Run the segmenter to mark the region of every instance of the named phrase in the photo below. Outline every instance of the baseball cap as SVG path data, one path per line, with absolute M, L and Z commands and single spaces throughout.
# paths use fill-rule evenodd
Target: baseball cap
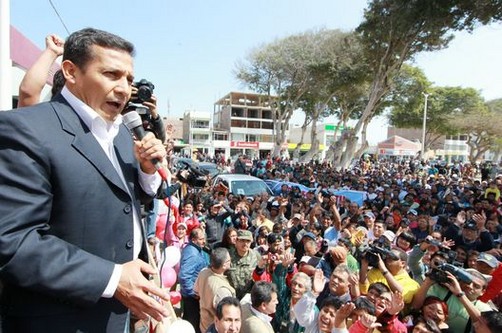
M 407 214 L 411 214 L 415 216 L 418 216 L 418 212 L 414 209 L 409 209 L 407 213 Z
M 366 212 L 364 215 L 364 217 L 368 217 L 372 219 L 375 219 L 375 215 L 371 212 Z
M 188 225 L 184 222 L 181 222 L 177 224 L 177 228 L 180 228 L 178 227 L 182 226 L 186 229 L 188 229 L 187 226 Z
M 309 256 L 302 256 L 301 260 L 300 258 L 300 263 L 308 263 L 311 259 L 311 257 Z
M 251 231 L 247 230 L 238 230 L 237 235 L 237 239 L 253 241 L 253 237 Z
M 492 280 L 492 276 L 480 273 L 478 270 L 471 268 L 467 268 L 469 269 L 465 269 L 465 271 L 472 275 L 476 276 L 477 277 L 482 276 L 486 283 L 488 283 Z
M 382 235 L 384 237 L 390 242 L 392 243 L 394 240 L 396 236 L 395 233 L 390 230 L 386 230 Z
M 306 237 L 310 238 L 315 241 L 316 240 L 316 236 L 311 232 L 309 232 L 305 233 L 302 237 L 302 238 Z
M 295 213 L 292 218 L 295 219 L 303 220 L 302 219 L 302 215 L 299 213 Z
M 492 268 L 497 268 L 499 264 L 499 261 L 492 255 L 487 253 L 481 252 L 483 253 L 480 253 L 477 259 L 477 261 L 483 262 L 490 266 Z

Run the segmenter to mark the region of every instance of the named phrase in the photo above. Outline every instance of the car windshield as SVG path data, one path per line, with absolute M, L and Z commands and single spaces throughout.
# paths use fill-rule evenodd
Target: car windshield
M 247 180 L 236 180 L 231 182 L 231 186 L 233 194 L 252 196 L 260 194 L 264 192 L 268 193 L 268 189 L 265 183 L 261 181 Z

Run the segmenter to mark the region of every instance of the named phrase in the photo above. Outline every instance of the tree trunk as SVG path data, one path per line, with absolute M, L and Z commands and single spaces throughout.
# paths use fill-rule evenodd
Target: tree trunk
M 305 119 L 303 124 L 301 128 L 301 137 L 299 142 L 295 148 L 292 155 L 293 159 L 297 161 L 300 157 L 301 147 L 302 146 L 304 142 L 304 138 L 308 124 L 311 122 L 310 117 L 309 118 L 306 114 L 305 116 Z
M 363 126 L 361 133 L 361 142 L 362 142 L 361 146 L 356 152 L 354 155 L 355 160 L 356 159 L 360 159 L 361 157 L 369 146 L 369 145 L 366 138 L 367 128 L 369 122 L 366 122 Z
M 369 99 L 361 117 L 356 124 L 350 135 L 347 138 L 346 147 L 342 158 L 338 164 L 333 160 L 334 165 L 345 169 L 355 155 L 357 144 L 357 135 L 361 130 L 364 124 L 370 122 L 374 115 L 375 110 L 385 92 L 386 88 L 385 80 L 389 73 L 378 73 L 375 78 L 371 87 Z
M 317 123 L 319 116 L 319 114 L 316 109 L 312 117 L 311 130 L 310 136 L 311 146 L 308 152 L 301 157 L 299 161 L 302 162 L 309 162 L 318 151 L 319 149 L 319 141 L 317 137 Z

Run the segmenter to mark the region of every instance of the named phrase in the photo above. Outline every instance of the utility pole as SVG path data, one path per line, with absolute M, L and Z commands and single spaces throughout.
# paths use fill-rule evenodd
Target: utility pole
M 426 132 L 427 109 L 428 102 L 428 98 L 429 94 L 427 93 L 422 92 L 425 98 L 424 108 L 423 119 L 422 138 L 422 143 L 421 154 L 420 159 L 423 160 L 425 155 L 425 150 L 426 146 L 425 142 Z

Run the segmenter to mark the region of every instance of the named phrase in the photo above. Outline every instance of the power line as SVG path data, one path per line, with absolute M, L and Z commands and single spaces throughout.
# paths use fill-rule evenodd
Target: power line
M 62 24 L 64 28 L 68 34 L 69 35 L 70 35 L 70 31 L 69 30 L 65 24 L 62 18 L 52 1 L 53 0 L 49 0 L 49 4 L 50 3 L 52 7 Z

